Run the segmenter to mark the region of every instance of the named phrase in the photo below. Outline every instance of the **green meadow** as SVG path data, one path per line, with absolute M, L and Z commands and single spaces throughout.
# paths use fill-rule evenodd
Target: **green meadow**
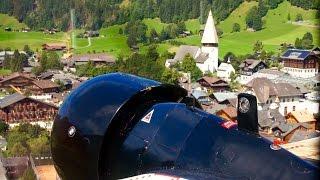
M 257 5 L 257 1 L 244 2 L 231 13 L 227 19 L 219 23 L 217 27 L 223 31 L 223 35 L 219 40 L 219 57 L 223 57 L 229 50 L 237 55 L 244 55 L 252 52 L 253 44 L 258 40 L 263 42 L 265 50 L 277 53 L 281 43 L 293 43 L 297 37 L 301 38 L 306 32 L 312 32 L 314 39 L 314 44 L 320 46 L 319 37 L 319 19 L 316 19 L 316 10 L 306 10 L 293 6 L 287 1 L 283 2 L 275 9 L 268 11 L 267 15 L 263 18 L 264 24 L 263 30 L 256 32 L 250 32 L 246 30 L 245 18 L 250 8 Z M 0 14 L 0 48 L 10 47 L 13 49 L 22 49 L 26 43 L 33 49 L 40 49 L 42 44 L 49 42 L 64 42 L 71 33 L 58 33 L 54 35 L 46 35 L 41 32 L 30 32 L 26 33 L 20 32 L 8 32 L 4 31 L 4 27 L 11 27 L 18 29 L 27 26 L 6 15 Z M 84 38 L 75 38 L 75 46 L 74 53 L 81 54 L 91 52 L 106 52 L 116 56 L 122 55 L 127 57 L 131 52 L 126 42 L 126 36 L 119 33 L 119 29 L 124 27 L 124 25 L 115 25 L 107 28 L 100 29 L 100 37 L 89 40 Z M 174 39 L 185 44 L 200 46 L 201 38 L 198 33 L 202 26 L 196 18 L 185 22 L 187 29 L 194 34 L 188 37 Z M 161 22 L 159 18 L 154 19 L 144 19 L 143 21 L 148 27 L 148 34 L 153 27 L 158 33 L 169 24 Z M 174 53 L 179 47 L 171 45 L 168 41 L 158 45 L 158 51 L 161 54 L 167 50 Z M 293 21 L 298 13 L 302 14 L 304 21 L 299 24 L 288 20 L 288 13 Z M 232 33 L 232 27 L 235 22 L 239 23 L 241 27 L 241 32 Z M 146 46 L 140 46 L 140 52 L 145 53 L 148 47 Z M 77 30 L 74 32 L 78 33 L 85 30 Z
M 219 40 L 219 57 L 223 57 L 226 53 L 230 51 L 238 55 L 243 55 L 252 52 L 253 44 L 258 40 L 263 42 L 265 50 L 277 53 L 281 43 L 290 43 L 294 44 L 295 40 L 298 36 L 300 38 L 307 32 L 311 32 L 313 35 L 314 43 L 316 46 L 320 46 L 319 37 L 319 25 L 312 22 L 318 22 L 319 19 L 316 19 L 316 10 L 306 10 L 293 6 L 288 2 L 286 1 L 282 3 L 275 9 L 269 11 L 263 20 L 265 24 L 263 30 L 255 32 L 250 32 L 245 29 L 245 20 L 246 14 L 251 7 L 256 6 L 258 2 L 252 1 L 250 2 L 245 2 L 232 12 L 230 16 L 226 20 L 219 23 L 218 26 L 224 32 L 222 36 Z M 184 38 L 178 38 L 177 41 L 180 41 L 186 44 L 195 45 L 200 45 L 201 37 L 196 35 Z M 292 22 L 289 22 L 287 18 L 289 13 L 293 21 L 298 13 L 302 14 L 305 23 L 298 25 Z M 239 23 L 241 27 L 241 32 L 231 33 L 232 27 L 235 22 Z

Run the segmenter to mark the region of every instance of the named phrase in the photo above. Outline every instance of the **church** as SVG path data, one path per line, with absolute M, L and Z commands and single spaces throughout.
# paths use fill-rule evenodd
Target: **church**
M 212 13 L 210 10 L 209 14 L 205 27 L 202 38 L 201 43 L 202 47 L 184 45 L 180 46 L 174 58 L 166 60 L 165 66 L 167 67 L 171 67 L 175 64 L 182 61 L 187 54 L 188 56 L 188 54 L 195 59 L 197 67 L 204 73 L 210 72 L 212 73 L 217 71 L 218 67 L 218 37 Z

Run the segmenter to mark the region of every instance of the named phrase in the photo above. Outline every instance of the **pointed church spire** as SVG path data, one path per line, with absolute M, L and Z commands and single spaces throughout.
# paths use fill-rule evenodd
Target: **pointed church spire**
M 212 15 L 212 11 L 210 10 L 209 14 L 205 27 L 201 43 L 204 45 L 213 45 L 217 46 L 218 44 L 218 39 L 217 32 L 215 26 L 214 20 Z

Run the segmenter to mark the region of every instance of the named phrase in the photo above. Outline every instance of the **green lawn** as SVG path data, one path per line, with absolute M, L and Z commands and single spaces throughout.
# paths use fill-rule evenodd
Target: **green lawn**
M 64 35 L 64 33 L 59 33 L 52 35 L 46 35 L 41 32 L 29 32 L 25 33 L 23 32 L 7 32 L 2 29 L 0 29 L 0 48 L 4 48 L 9 47 L 12 49 L 18 49 L 22 50 L 24 46 L 25 45 L 29 45 L 33 50 L 40 49 L 42 44 L 50 42 L 61 43 Z
M 167 26 L 169 25 L 165 23 L 162 23 L 160 19 L 158 18 L 153 19 L 147 18 L 149 19 L 144 19 L 143 21 L 148 27 L 148 31 L 147 33 L 149 34 L 151 29 L 153 29 L 153 28 L 159 33 Z
M 194 33 L 194 34 L 198 34 L 199 30 L 201 29 L 201 25 L 199 20 L 197 19 L 192 19 L 190 20 L 189 20 L 185 22 L 186 28 L 188 30 Z
M 3 29 L 7 27 L 8 27 L 19 30 L 22 28 L 27 27 L 24 23 L 19 23 L 18 20 L 13 17 L 9 16 L 5 14 L 0 14 L 0 28 Z
M 77 54 L 81 54 L 95 51 L 96 52 L 107 52 L 115 56 L 121 55 L 128 56 L 131 52 L 131 51 L 126 42 L 126 36 L 122 35 L 119 34 L 119 29 L 123 27 L 124 26 L 119 25 L 115 25 L 108 28 L 104 28 L 99 31 L 100 33 L 100 37 L 95 38 L 91 38 L 91 46 L 89 46 L 88 40 L 84 38 L 76 38 L 76 49 L 73 51 Z
M 29 45 L 32 49 L 36 50 L 37 49 L 41 49 L 41 45 L 47 42 L 61 42 L 64 33 L 58 33 L 54 35 L 46 35 L 41 32 L 26 32 L 28 33 L 21 32 L 17 32 L 22 29 L 20 28 L 27 27 L 24 23 L 20 23 L 13 17 L 4 14 L 0 14 L 0 48 L 5 49 L 3 48 L 9 47 L 12 49 L 23 49 L 24 45 Z M 6 27 L 10 27 L 18 31 L 10 32 L 8 32 L 4 30 Z

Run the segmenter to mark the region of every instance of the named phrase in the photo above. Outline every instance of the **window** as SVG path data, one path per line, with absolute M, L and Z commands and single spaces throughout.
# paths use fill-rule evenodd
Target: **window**
M 292 102 L 294 102 L 294 98 L 292 98 Z
M 297 110 L 296 109 L 296 106 L 293 106 L 293 111 Z
M 284 107 L 284 114 L 286 117 L 287 113 L 287 107 Z

